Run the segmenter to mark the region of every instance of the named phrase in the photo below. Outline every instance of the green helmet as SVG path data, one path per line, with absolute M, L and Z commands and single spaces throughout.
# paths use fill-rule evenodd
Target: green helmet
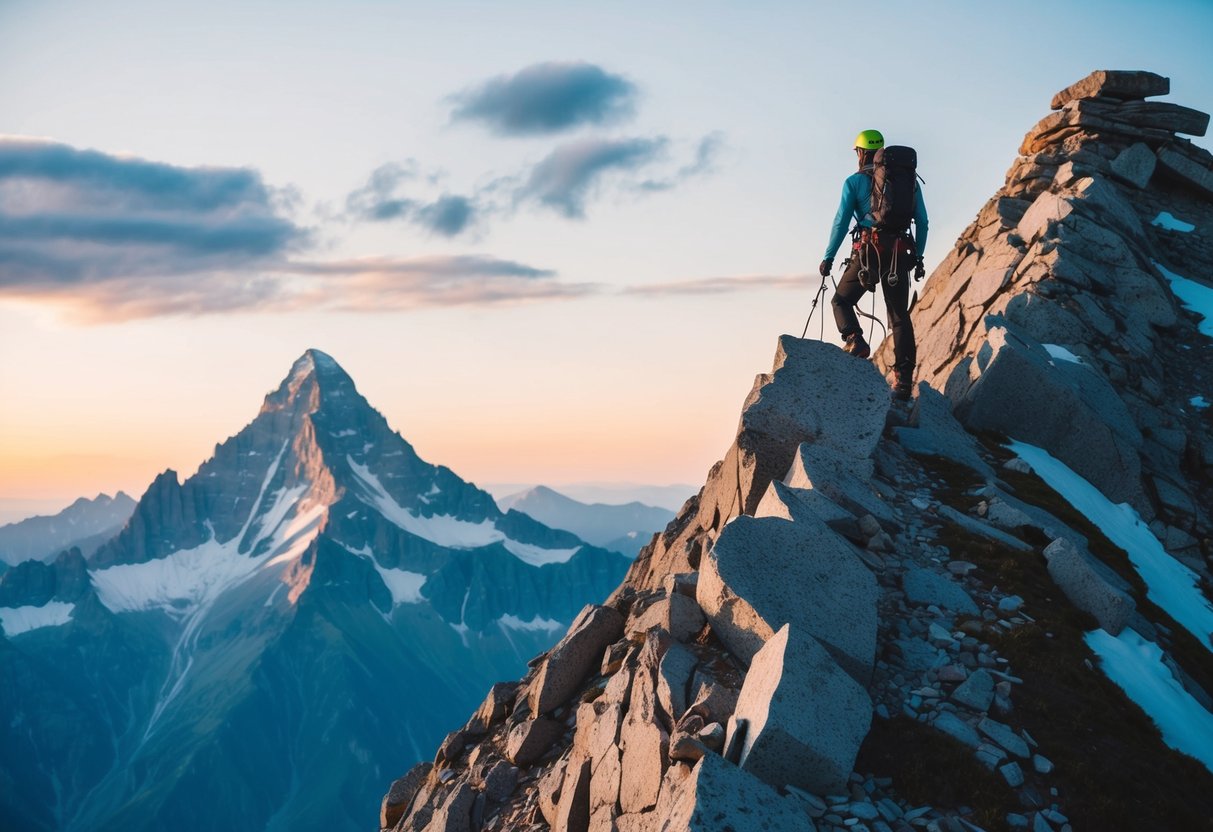
M 875 150 L 884 147 L 884 137 L 879 131 L 872 129 L 868 129 L 860 132 L 856 137 L 854 147 L 859 149 L 868 150 Z

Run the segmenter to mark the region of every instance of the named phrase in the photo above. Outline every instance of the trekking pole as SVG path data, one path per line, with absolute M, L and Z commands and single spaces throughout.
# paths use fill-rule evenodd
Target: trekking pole
M 812 301 L 810 310 L 802 335 L 802 339 L 806 337 L 809 325 L 820 300 L 826 292 L 826 284 L 827 276 L 823 274 L 820 286 Z M 824 334 L 824 312 L 821 322 L 821 335 L 818 340 L 823 340 Z

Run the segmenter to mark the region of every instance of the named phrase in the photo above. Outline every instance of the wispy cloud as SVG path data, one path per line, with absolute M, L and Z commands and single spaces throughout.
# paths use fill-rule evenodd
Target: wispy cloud
M 437 178 L 433 176 L 428 177 L 429 182 L 422 182 L 417 163 L 413 160 L 403 163 L 387 163 L 372 171 L 365 185 L 349 194 L 346 200 L 346 214 L 357 220 L 373 222 L 406 221 L 439 236 L 454 237 L 470 229 L 476 221 L 481 210 L 476 197 L 444 193 L 430 200 L 404 196 L 402 192 L 406 186 L 422 187 L 433 184 Z
M 517 136 L 550 134 L 585 125 L 601 125 L 620 122 L 633 114 L 637 90 L 635 85 L 623 77 L 586 62 L 546 62 L 530 65 L 512 75 L 500 75 L 451 97 L 453 121 L 480 121 L 497 134 Z
M 571 142 L 558 147 L 536 165 L 516 194 L 516 199 L 522 202 L 533 200 L 569 218 L 579 219 L 585 216 L 586 201 L 596 191 L 604 177 L 613 173 L 634 171 L 654 162 L 666 153 L 668 142 L 665 138 L 635 138 L 631 139 L 587 139 Z
M 222 168 L 188 168 L 74 148 L 59 143 L 15 137 L 0 137 L 0 298 L 55 305 L 75 322 L 100 323 L 170 315 L 203 315 L 245 311 L 343 310 L 367 312 L 459 305 L 491 305 L 578 297 L 598 291 L 596 285 L 563 283 L 553 271 L 486 255 L 358 259 L 326 262 L 303 259 L 311 236 L 288 217 L 284 205 L 293 195 L 269 188 L 255 170 Z M 406 209 L 436 228 L 454 229 L 467 223 L 471 208 L 454 196 Z M 403 168 L 376 172 L 368 186 L 386 193 L 410 172 Z M 378 210 L 390 214 L 394 209 L 383 199 Z
M 195 316 L 240 312 L 336 311 L 377 313 L 452 306 L 495 306 L 579 298 L 600 292 L 598 284 L 562 282 L 554 271 L 485 255 L 459 255 L 404 258 L 379 257 L 329 261 L 298 261 L 279 263 L 256 274 L 215 272 L 157 277 L 136 277 L 77 282 L 69 286 L 34 282 L 11 284 L 0 291 L 0 296 L 52 304 L 60 308 L 71 321 L 88 324 L 111 323 L 162 316 Z
M 786 275 L 754 275 L 702 278 L 654 284 L 630 286 L 624 290 L 624 294 L 643 296 L 680 296 L 713 295 L 773 289 L 806 289 L 813 288 L 811 276 L 807 273 Z

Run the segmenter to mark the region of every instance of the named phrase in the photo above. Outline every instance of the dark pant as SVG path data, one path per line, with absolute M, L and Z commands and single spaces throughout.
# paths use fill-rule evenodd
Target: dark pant
M 874 245 L 865 244 L 854 252 L 841 278 L 831 302 L 836 324 L 842 337 L 863 332 L 854 308 L 866 293 L 859 279 L 860 269 L 865 266 L 873 274 L 879 273 L 886 309 L 888 325 L 893 338 L 894 358 L 894 369 L 898 376 L 912 377 L 916 362 L 916 343 L 908 309 L 910 289 L 910 273 L 915 261 L 911 256 L 902 255 L 896 258 L 896 286 L 889 286 L 888 273 L 892 271 L 889 255 L 882 258 Z

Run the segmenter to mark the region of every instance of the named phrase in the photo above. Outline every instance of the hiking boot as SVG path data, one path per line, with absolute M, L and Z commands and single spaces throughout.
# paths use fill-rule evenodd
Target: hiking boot
M 854 333 L 847 336 L 844 348 L 844 351 L 860 359 L 867 359 L 870 355 L 870 347 L 863 337 L 861 333 Z
M 897 372 L 895 376 L 895 383 L 893 389 L 894 398 L 900 401 L 908 401 L 912 398 L 913 385 L 912 374 Z

